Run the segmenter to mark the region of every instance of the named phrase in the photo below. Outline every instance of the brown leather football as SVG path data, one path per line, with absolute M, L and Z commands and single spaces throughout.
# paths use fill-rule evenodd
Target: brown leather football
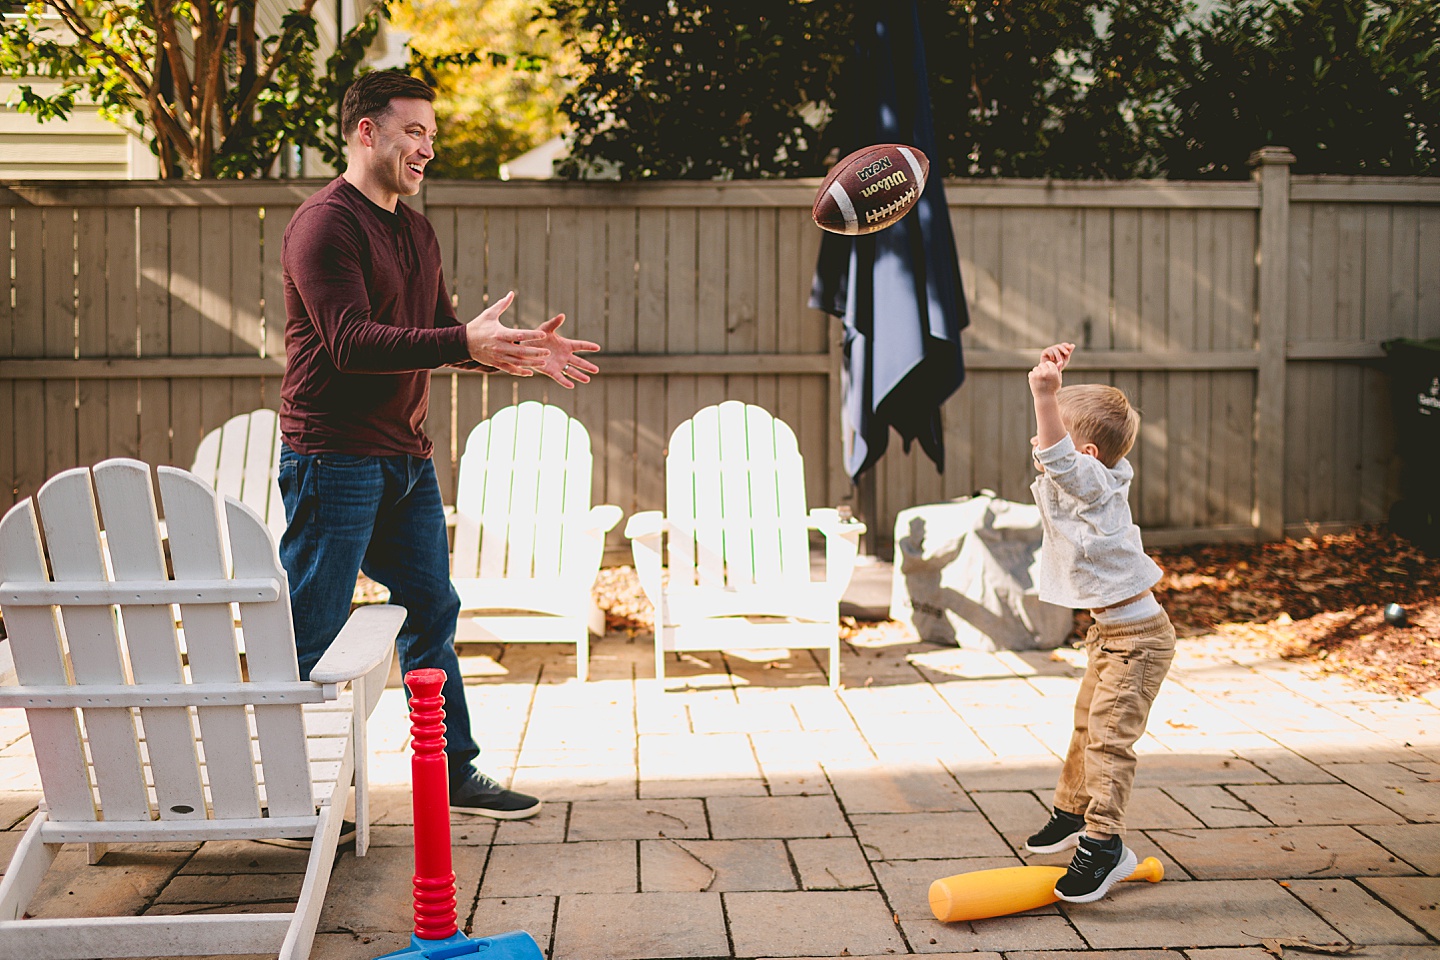
M 844 158 L 829 171 L 819 190 L 811 213 L 816 224 L 827 231 L 847 235 L 864 235 L 886 228 L 905 216 L 915 205 L 925 187 L 929 164 L 928 158 L 916 147 L 899 144 L 879 144 L 863 148 Z

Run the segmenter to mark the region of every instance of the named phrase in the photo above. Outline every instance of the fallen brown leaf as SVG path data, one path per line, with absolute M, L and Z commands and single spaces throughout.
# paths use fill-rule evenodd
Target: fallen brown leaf
M 1276 957 L 1284 957 L 1286 948 L 1305 952 L 1329 955 L 1343 955 L 1351 953 L 1355 948 L 1353 944 L 1338 943 L 1316 944 L 1302 938 L 1259 938 L 1262 949 Z

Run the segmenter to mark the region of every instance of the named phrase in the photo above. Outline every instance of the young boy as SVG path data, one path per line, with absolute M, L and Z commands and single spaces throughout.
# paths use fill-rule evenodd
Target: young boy
M 1076 347 L 1063 342 L 1047 348 L 1029 375 L 1038 431 L 1031 441 L 1039 475 L 1031 488 L 1045 527 L 1038 594 L 1043 601 L 1070 608 L 1089 608 L 1096 619 L 1085 640 L 1089 660 L 1075 704 L 1075 727 L 1056 789 L 1052 819 L 1025 844 L 1030 852 L 1051 853 L 1079 846 L 1066 874 L 1058 881 L 1054 893 L 1063 900 L 1080 903 L 1096 901 L 1137 868 L 1137 856 L 1123 843 L 1124 813 L 1132 788 L 1136 761 L 1133 745 L 1144 731 L 1150 708 L 1174 657 L 1175 631 L 1151 591 L 1162 570 L 1144 553 L 1139 529 L 1132 521 L 1127 499 L 1133 470 L 1125 458 L 1136 438 L 1140 417 L 1118 388 L 1089 384 L 1062 388 L 1062 373 Z

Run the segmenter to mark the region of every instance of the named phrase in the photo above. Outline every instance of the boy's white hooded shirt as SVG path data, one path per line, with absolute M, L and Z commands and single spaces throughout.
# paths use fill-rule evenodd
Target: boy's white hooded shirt
M 1140 529 L 1134 524 L 1127 499 L 1134 470 L 1123 457 L 1112 467 L 1106 467 L 1098 458 L 1078 453 L 1069 434 L 1049 448 L 1036 451 L 1035 458 L 1044 468 L 1030 488 L 1040 510 L 1044 532 L 1038 588 L 1041 601 L 1069 608 L 1102 608 L 1137 595 L 1154 586 L 1164 571 L 1144 553 Z

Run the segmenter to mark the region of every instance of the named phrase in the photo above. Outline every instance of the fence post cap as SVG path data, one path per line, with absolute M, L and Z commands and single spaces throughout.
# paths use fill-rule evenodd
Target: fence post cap
M 1296 162 L 1296 157 L 1288 148 L 1281 146 L 1266 146 L 1258 149 L 1252 153 L 1248 159 L 1248 165 L 1252 167 L 1271 164 L 1292 164 Z

